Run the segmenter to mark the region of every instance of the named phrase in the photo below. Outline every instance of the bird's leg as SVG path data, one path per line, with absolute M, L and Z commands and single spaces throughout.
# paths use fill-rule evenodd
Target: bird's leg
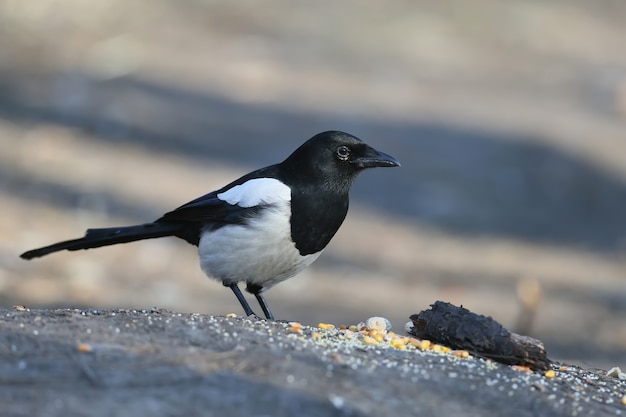
M 251 284 L 247 284 L 246 290 L 251 293 L 254 294 L 264 313 L 266 318 L 269 320 L 275 321 L 274 317 L 267 303 L 262 294 L 262 287 Z
M 263 296 L 261 292 L 254 294 L 260 305 L 267 319 L 270 320 L 274 321 L 275 320 L 273 315 L 269 308 L 266 301 Z
M 229 286 L 234 293 L 241 305 L 245 312 L 246 316 L 255 316 L 256 318 L 256 315 L 251 308 L 243 295 L 236 282 L 225 286 Z M 263 310 L 264 310 L 265 313 L 265 307 Z

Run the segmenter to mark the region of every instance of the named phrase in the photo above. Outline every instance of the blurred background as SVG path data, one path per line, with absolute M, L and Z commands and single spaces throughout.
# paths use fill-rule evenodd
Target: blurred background
M 356 181 L 349 218 L 319 260 L 308 270 L 266 293 L 276 317 L 308 323 L 353 324 L 375 315 L 386 316 L 400 333 L 409 316 L 442 299 L 491 316 L 513 330 L 542 339 L 552 358 L 598 367 L 626 366 L 626 25 L 626 3 L 620 0 L 334 1 L 300 2 L 289 1 L 41 0 L 0 0 L 0 306 L 169 308 L 176 311 L 221 314 L 242 312 L 231 291 L 206 278 L 199 268 L 195 248 L 173 238 L 56 255 L 26 263 L 17 256 L 25 250 L 84 235 L 84 229 L 147 222 L 258 167 L 281 161 L 306 139 L 323 130 L 342 129 L 401 159 L 402 168 L 366 172 Z

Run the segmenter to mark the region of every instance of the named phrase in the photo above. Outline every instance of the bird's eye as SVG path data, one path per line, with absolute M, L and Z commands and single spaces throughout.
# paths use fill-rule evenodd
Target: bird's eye
M 337 156 L 340 160 L 344 161 L 348 159 L 350 155 L 350 149 L 346 146 L 339 146 L 337 149 Z

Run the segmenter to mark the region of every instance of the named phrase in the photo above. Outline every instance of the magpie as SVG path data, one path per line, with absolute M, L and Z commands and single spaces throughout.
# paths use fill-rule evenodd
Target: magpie
M 348 211 L 350 186 L 359 173 L 368 168 L 401 166 L 397 159 L 369 146 L 354 136 L 340 131 L 327 131 L 316 135 L 300 146 L 283 162 L 253 171 L 223 187 L 185 204 L 150 223 L 123 227 L 88 229 L 84 237 L 61 242 L 22 253 L 21 258 L 29 260 L 63 250 L 73 251 L 160 237 L 174 236 L 198 247 L 201 268 L 210 278 L 214 278 L 233 291 L 247 316 L 256 316 L 240 290 L 238 283 L 245 282 L 247 291 L 255 296 L 268 320 L 275 320 L 262 294 L 265 290 L 297 274 L 316 260 L 340 227 Z

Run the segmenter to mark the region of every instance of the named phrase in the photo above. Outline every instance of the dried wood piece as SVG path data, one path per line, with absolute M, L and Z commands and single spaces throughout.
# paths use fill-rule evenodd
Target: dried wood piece
M 542 342 L 533 338 L 512 333 L 491 317 L 475 314 L 462 307 L 458 307 L 446 302 L 438 301 L 431 305 L 431 309 L 423 311 L 410 317 L 415 327 L 408 331 L 413 336 L 448 346 L 453 349 L 461 349 L 466 350 L 475 355 L 491 359 L 505 364 L 527 366 L 534 370 L 545 370 L 549 368 L 550 363 Z

